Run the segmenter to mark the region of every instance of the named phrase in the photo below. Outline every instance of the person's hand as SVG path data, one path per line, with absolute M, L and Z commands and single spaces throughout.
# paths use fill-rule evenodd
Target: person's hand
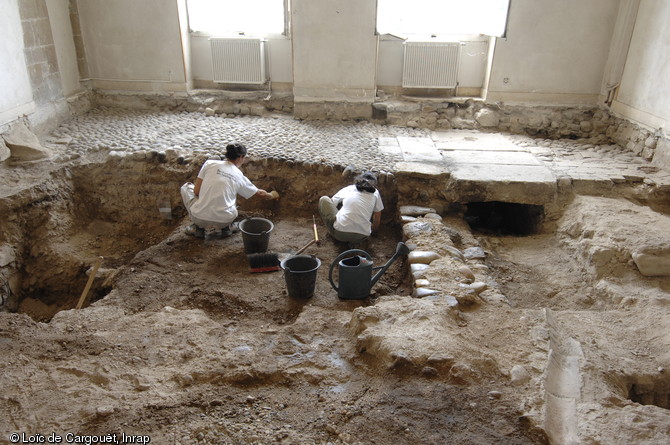
M 266 200 L 270 200 L 274 199 L 274 196 L 266 191 L 262 189 L 259 189 L 257 193 L 260 197 Z

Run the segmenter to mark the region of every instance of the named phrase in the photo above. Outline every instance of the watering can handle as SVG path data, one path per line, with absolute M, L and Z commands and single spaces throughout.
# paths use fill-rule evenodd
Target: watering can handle
M 353 250 L 348 250 L 340 254 L 331 264 L 329 270 L 329 280 L 332 287 L 337 291 L 339 290 L 333 281 L 332 276 L 333 271 L 334 267 L 338 264 L 340 260 L 358 254 L 364 257 L 368 260 L 372 260 L 370 254 L 365 251 L 357 249 L 351 249 Z

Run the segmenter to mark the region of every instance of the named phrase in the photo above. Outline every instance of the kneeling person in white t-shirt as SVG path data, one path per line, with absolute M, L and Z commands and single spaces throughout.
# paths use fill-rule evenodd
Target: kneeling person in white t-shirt
M 232 235 L 231 224 L 238 215 L 236 203 L 238 194 L 246 199 L 257 196 L 267 199 L 273 199 L 273 195 L 264 190 L 257 187 L 243 174 L 240 168 L 246 160 L 247 150 L 245 146 L 239 143 L 231 143 L 226 146 L 226 161 L 209 160 L 204 163 L 194 183 L 186 183 L 181 188 L 181 196 L 188 211 L 193 224 L 186 229 L 187 234 L 200 238 L 205 238 L 205 228 L 221 229 L 222 238 Z
M 319 203 L 319 211 L 322 219 L 332 237 L 339 241 L 355 244 L 365 240 L 375 231 L 379 228 L 381 219 L 381 212 L 384 208 L 382 200 L 377 187 L 377 179 L 374 173 L 364 172 L 356 177 L 353 185 L 342 188 L 331 198 L 327 196 L 321 196 Z

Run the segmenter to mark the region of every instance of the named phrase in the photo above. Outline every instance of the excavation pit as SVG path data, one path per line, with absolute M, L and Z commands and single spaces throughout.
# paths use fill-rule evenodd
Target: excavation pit
M 335 257 L 348 248 L 328 238 L 315 210 L 320 194 L 330 195 L 351 181 L 351 169 L 329 163 L 314 154 L 307 160 L 284 148 L 300 145 L 260 132 L 251 119 L 202 118 L 212 124 L 209 132 L 181 126 L 166 139 L 190 133 L 216 134 L 217 129 L 238 122 L 282 149 L 282 155 L 253 158 L 242 169 L 260 188 L 279 190 L 280 201 L 240 201 L 240 219 L 257 216 L 273 221 L 274 228 L 267 251 L 288 256 L 311 240 L 314 215 L 322 242 L 304 252 L 321 260 L 314 295 L 305 301 L 288 296 L 282 272 L 250 273 L 241 233 L 225 238 L 211 230 L 203 241 L 183 233 L 189 222 L 178 195 L 179 185 L 193 180 L 202 162 L 218 153 L 182 150 L 110 152 L 102 149 L 87 159 L 58 168 L 0 202 L 11 218 L 3 221 L 1 291 L 13 298 L 68 302 L 38 323 L 24 314 L 2 312 L 3 384 L 15 428 L 31 432 L 46 424 L 90 434 L 118 431 L 148 433 L 156 443 L 239 443 L 256 436 L 258 442 L 311 443 L 345 443 L 372 438 L 378 443 L 475 443 L 547 444 L 544 401 L 553 396 L 566 405 L 572 396 L 580 419 L 566 418 L 565 426 L 583 424 L 607 443 L 618 443 L 607 434 L 623 434 L 629 444 L 649 433 L 635 428 L 663 424 L 667 410 L 635 401 L 606 386 L 609 369 L 667 367 L 667 340 L 657 334 L 666 331 L 667 277 L 643 278 L 628 254 L 655 233 L 624 224 L 627 220 L 655 221 L 640 208 L 600 196 L 571 196 L 562 217 L 546 230 L 541 209 L 512 211 L 534 221 L 516 236 L 518 223 L 490 225 L 475 231 L 463 217 L 439 212 L 462 199 L 447 199 L 441 183 L 447 175 L 431 179 L 430 188 L 409 178 L 382 173 L 381 192 L 386 207 L 382 229 L 364 246 L 378 266 L 387 262 L 401 238 L 432 260 L 415 278 L 408 260 L 396 261 L 373 287 L 369 299 L 341 301 L 323 273 Z M 416 233 L 408 235 L 397 214 L 399 202 L 439 209 L 414 218 Z M 105 259 L 82 310 L 72 310 L 99 255 Z M 569 379 L 544 380 L 549 355 L 568 362 Z M 575 354 L 552 354 L 548 339 L 560 333 Z M 485 205 L 467 216 L 481 218 L 495 213 Z M 466 307 L 453 296 L 478 298 L 477 304 Z M 332 125 L 308 123 L 325 135 Z M 58 282 L 59 295 L 41 282 Z M 53 272 L 68 264 L 67 279 Z M 617 413 L 641 419 L 646 422 L 628 422 Z M 558 322 L 547 326 L 550 311 Z M 267 128 L 276 128 L 282 123 L 273 119 Z M 427 296 L 415 294 L 420 283 Z M 611 425 L 626 424 L 619 432 Z
M 148 162 L 121 162 L 114 160 L 54 172 L 50 181 L 27 190 L 32 200 L 23 206 L 17 200 L 16 219 L 9 229 L 16 231 L 21 241 L 13 249 L 27 254 L 19 255 L 13 268 L 3 270 L 8 289 L 7 308 L 29 315 L 37 321 L 49 321 L 58 311 L 75 308 L 82 295 L 96 259 L 102 257 L 102 264 L 85 299 L 84 307 L 104 298 L 119 286 L 132 286 L 131 298 L 119 303 L 130 311 L 153 310 L 165 306 L 199 308 L 210 311 L 216 317 L 233 316 L 237 319 L 257 310 L 274 320 L 283 322 L 294 319 L 299 312 L 301 304 L 288 297 L 281 271 L 261 274 L 250 274 L 247 258 L 250 234 L 238 233 L 229 238 L 221 238 L 220 231 L 209 230 L 202 241 L 185 235 L 184 228 L 190 223 L 178 194 L 179 186 L 197 171 L 198 162 L 175 169 L 156 159 Z M 313 239 L 315 222 L 321 239 L 304 253 L 315 256 L 327 266 L 347 246 L 328 238 L 315 207 L 291 196 L 332 194 L 347 183 L 338 172 L 329 176 L 319 175 L 319 180 L 327 187 L 322 190 L 300 189 L 316 182 L 316 178 L 305 178 L 303 187 L 294 185 L 280 201 L 240 200 L 240 221 L 261 221 L 272 226 L 272 236 L 263 238 L 262 250 L 284 257 L 290 256 Z M 379 262 L 391 255 L 400 235 L 399 224 L 389 212 L 388 220 L 380 232 L 368 242 L 366 248 Z M 374 286 L 371 297 L 389 294 L 411 294 L 411 287 L 406 268 L 401 261 Z M 361 303 L 340 302 L 325 273 L 320 270 L 311 304 L 352 309 Z M 280 187 L 287 181 L 282 176 L 292 167 L 278 162 L 258 185 Z M 167 290 L 184 289 L 176 302 L 157 299 L 153 286 Z M 248 165 L 249 172 L 264 170 L 263 162 Z M 389 191 L 388 203 L 393 206 L 394 198 Z M 188 277 L 198 277 L 195 283 Z

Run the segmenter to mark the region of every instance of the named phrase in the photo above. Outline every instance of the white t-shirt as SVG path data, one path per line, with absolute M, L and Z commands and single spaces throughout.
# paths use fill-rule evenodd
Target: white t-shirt
M 253 196 L 259 189 L 243 174 L 239 168 L 229 161 L 208 160 L 204 164 L 198 175 L 202 182 L 197 200 L 193 204 L 190 210 L 192 215 L 199 219 L 207 221 L 226 223 L 232 222 L 237 216 L 236 200 L 238 194 L 247 199 Z
M 337 230 L 342 232 L 357 233 L 367 236 L 371 234 L 371 221 L 372 213 L 382 211 L 384 207 L 382 201 L 380 194 L 376 189 L 374 193 L 358 191 L 355 185 L 350 185 L 340 190 L 333 196 L 332 201 L 336 206 L 341 202 L 343 207 L 338 211 L 333 227 Z

